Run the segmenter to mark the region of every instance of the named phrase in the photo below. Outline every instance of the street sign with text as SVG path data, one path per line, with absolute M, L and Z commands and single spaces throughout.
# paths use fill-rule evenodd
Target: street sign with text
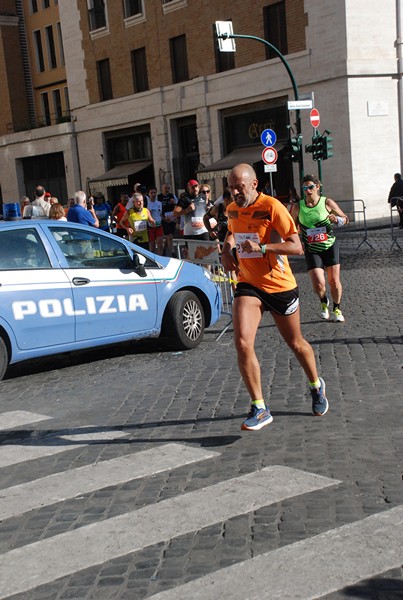
M 313 105 L 313 104 L 312 100 L 308 99 L 309 100 L 302 100 L 288 101 L 288 110 L 312 109 Z

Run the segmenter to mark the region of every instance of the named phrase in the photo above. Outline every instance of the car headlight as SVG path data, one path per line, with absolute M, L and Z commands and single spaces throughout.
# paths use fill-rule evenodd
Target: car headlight
M 207 269 L 203 267 L 203 271 L 205 276 L 210 280 L 212 280 L 212 275 L 211 271 L 210 271 Z

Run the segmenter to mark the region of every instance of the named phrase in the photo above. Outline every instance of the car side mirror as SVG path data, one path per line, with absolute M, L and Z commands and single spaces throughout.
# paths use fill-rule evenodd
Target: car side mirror
M 136 253 L 133 254 L 133 259 L 134 271 L 141 277 L 146 277 L 147 275 L 146 270 L 140 259 L 139 255 Z

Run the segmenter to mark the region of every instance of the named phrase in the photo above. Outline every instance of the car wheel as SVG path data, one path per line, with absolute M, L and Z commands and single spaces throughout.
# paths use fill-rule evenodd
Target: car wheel
M 162 334 L 166 341 L 168 346 L 175 349 L 189 349 L 197 347 L 201 341 L 203 337 L 205 326 L 205 321 L 203 309 L 201 303 L 195 294 L 189 291 L 178 291 L 170 300 L 165 310 L 163 325 Z
M 8 360 L 9 360 L 7 348 L 5 343 L 2 337 L 0 337 L 0 381 L 3 378 L 5 373 L 8 366 Z

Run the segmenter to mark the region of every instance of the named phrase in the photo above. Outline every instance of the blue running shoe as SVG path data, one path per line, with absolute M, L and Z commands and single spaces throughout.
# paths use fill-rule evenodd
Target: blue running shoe
M 241 424 L 241 430 L 253 430 L 251 431 L 259 430 L 272 422 L 273 418 L 268 409 L 257 408 L 256 406 L 252 405 L 251 409 L 246 420 Z
M 325 382 L 323 378 L 319 377 L 320 385 L 320 389 L 311 389 L 312 403 L 312 411 L 315 416 L 322 416 L 328 411 L 329 405 L 328 401 L 325 394 L 326 390 Z

